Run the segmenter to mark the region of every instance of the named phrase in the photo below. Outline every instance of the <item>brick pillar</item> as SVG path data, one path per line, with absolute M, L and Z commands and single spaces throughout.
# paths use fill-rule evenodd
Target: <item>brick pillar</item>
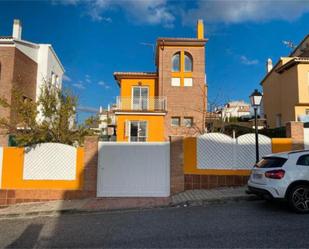
M 286 124 L 286 135 L 288 138 L 292 138 L 292 149 L 295 150 L 299 150 L 304 149 L 304 126 L 302 122 L 298 122 L 292 121 Z
M 91 197 L 95 197 L 96 196 L 97 186 L 97 178 L 98 156 L 98 136 L 86 136 L 84 142 L 84 148 L 85 152 L 84 159 L 85 166 L 84 175 L 84 191 L 87 191 Z
M 8 135 L 4 134 L 1 134 L 0 132 L 0 147 L 3 147 L 8 146 Z
M 184 191 L 184 164 L 183 159 L 184 161 L 183 150 L 183 143 L 184 137 L 182 136 L 170 136 L 170 166 L 171 170 L 170 179 L 171 194 L 175 194 Z

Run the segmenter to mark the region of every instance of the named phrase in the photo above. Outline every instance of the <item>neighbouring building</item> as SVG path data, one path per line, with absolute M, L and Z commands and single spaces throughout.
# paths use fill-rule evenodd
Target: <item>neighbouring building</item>
M 274 67 L 270 58 L 267 61 L 266 68 L 267 72 L 264 78 L 261 82 L 263 89 L 263 112 L 267 122 L 267 126 L 272 127 L 270 128 L 285 126 L 286 123 L 290 121 L 300 121 L 309 122 L 309 35 L 307 35 L 299 45 L 294 50 L 288 57 L 281 57 Z
M 120 88 L 120 95 L 117 99 L 117 107 L 115 111 L 117 126 L 117 141 L 167 141 L 171 135 L 196 135 L 205 131 L 205 121 L 207 102 L 207 89 L 205 79 L 205 45 L 207 41 L 204 37 L 204 32 L 203 21 L 199 20 L 197 24 L 197 38 L 158 38 L 156 44 L 155 56 L 156 72 L 115 72 L 114 76 Z
M 247 103 L 242 100 L 238 101 L 233 101 L 229 102 L 226 104 L 224 106 L 221 110 L 221 116 L 224 121 L 228 121 L 231 118 L 239 118 L 244 117 L 249 118 L 252 116 L 250 111 L 251 107 L 250 104 Z
M 27 41 L 22 39 L 22 26 L 20 20 L 14 20 L 12 36 L 0 36 L 0 96 L 6 98 L 10 104 L 11 100 L 12 88 L 20 89 L 23 93 L 25 99 L 37 100 L 42 85 L 46 81 L 51 81 L 56 86 L 60 88 L 62 87 L 62 78 L 64 73 L 64 69 L 51 44 L 39 44 Z M 8 118 L 13 124 L 14 120 L 14 114 L 9 109 L 0 107 L 0 116 Z M 7 130 L 0 130 L 0 145 L 7 145 L 8 141 Z M 38 121 L 40 118 L 40 113 L 38 116 Z
M 113 110 L 114 106 L 110 107 L 110 104 L 107 109 L 104 109 L 101 107 L 100 106 L 99 117 L 100 122 L 97 128 L 100 130 L 106 141 L 107 140 L 114 141 L 115 132 L 116 125 L 115 114 Z

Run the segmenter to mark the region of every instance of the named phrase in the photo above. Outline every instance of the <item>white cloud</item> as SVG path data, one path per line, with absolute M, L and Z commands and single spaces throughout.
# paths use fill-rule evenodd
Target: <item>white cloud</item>
M 87 16 L 90 16 L 93 21 L 99 21 L 112 22 L 111 17 L 106 16 L 108 11 L 121 9 L 128 17 L 128 19 L 136 23 L 149 24 L 162 24 L 167 27 L 173 26 L 175 18 L 171 11 L 169 10 L 167 0 L 106 0 L 95 0 L 91 1 L 73 0 L 64 0 L 62 3 L 66 5 L 75 5 L 79 4 L 85 7 Z
M 71 85 L 76 88 L 81 90 L 85 89 L 85 87 L 82 83 L 78 82 L 80 83 L 75 83 Z
M 98 82 L 98 86 L 99 85 L 105 88 L 106 89 L 110 89 L 110 87 L 107 83 L 102 80 Z
M 72 81 L 70 77 L 66 75 L 63 75 L 63 79 L 62 77 L 63 81 L 70 82 Z
M 247 65 L 255 65 L 259 63 L 259 61 L 257 59 L 253 59 L 251 60 L 246 57 L 247 56 L 241 55 L 240 58 L 241 63 Z
M 284 0 L 286 1 L 278 0 L 221 0 L 217 1 L 211 0 L 199 0 L 196 8 L 192 8 L 183 14 L 184 22 L 190 22 L 196 21 L 197 18 L 202 18 L 208 22 L 239 23 L 248 21 L 255 22 L 259 22 L 273 20 L 280 20 L 293 21 L 309 11 L 309 5 L 307 1 L 301 0 Z

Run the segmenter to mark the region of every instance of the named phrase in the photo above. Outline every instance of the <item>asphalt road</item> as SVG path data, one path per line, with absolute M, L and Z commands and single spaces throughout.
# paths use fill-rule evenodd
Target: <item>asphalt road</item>
M 0 248 L 29 248 L 64 247 L 68 248 L 129 247 L 154 247 L 167 248 L 194 247 L 229 248 L 233 247 L 244 248 L 268 247 L 277 248 L 296 247 L 309 248 L 309 215 L 301 215 L 292 213 L 281 203 L 269 203 L 262 201 L 244 201 L 210 205 L 202 207 L 172 208 L 134 211 L 67 215 L 63 215 L 59 217 L 43 217 L 9 220 L 0 220 Z

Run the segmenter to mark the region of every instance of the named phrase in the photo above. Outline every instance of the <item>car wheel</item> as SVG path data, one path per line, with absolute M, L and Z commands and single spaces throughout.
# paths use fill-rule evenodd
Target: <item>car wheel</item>
M 309 186 L 305 185 L 299 185 L 294 187 L 289 191 L 288 200 L 290 207 L 295 211 L 299 213 L 308 213 L 309 211 Z

